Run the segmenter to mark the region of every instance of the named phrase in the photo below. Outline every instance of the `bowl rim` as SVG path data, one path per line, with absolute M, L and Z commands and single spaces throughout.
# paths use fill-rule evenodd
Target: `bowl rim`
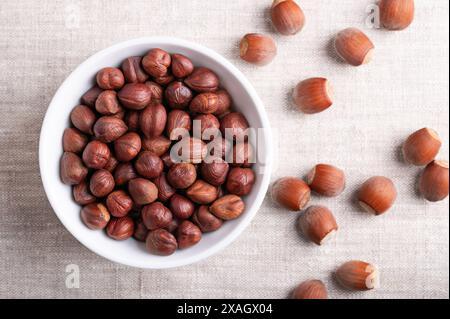
M 96 254 L 113 262 L 129 266 L 145 269 L 165 269 L 183 266 L 198 262 L 222 250 L 234 241 L 248 226 L 261 206 L 269 186 L 271 175 L 273 157 L 272 132 L 268 117 L 263 104 L 256 91 L 244 74 L 223 56 L 211 49 L 196 43 L 178 38 L 161 36 L 163 37 L 142 37 L 117 43 L 102 50 L 92 55 L 77 66 L 57 89 L 47 109 L 42 123 L 39 141 L 39 169 L 45 193 L 54 212 L 67 231 L 85 247 Z M 148 44 L 150 48 L 153 43 L 181 46 L 206 55 L 220 64 L 237 78 L 254 103 L 264 129 L 264 135 L 265 161 L 262 176 L 261 186 L 253 202 L 244 218 L 222 240 L 201 252 L 186 258 L 175 260 L 171 262 L 145 264 L 135 261 L 122 259 L 106 250 L 99 249 L 77 234 L 74 228 L 62 218 L 62 213 L 57 208 L 58 198 L 51 193 L 52 186 L 43 165 L 44 156 L 42 151 L 45 147 L 46 136 L 52 133 L 50 115 L 56 107 L 56 101 L 68 85 L 78 74 L 84 66 L 101 57 L 117 50 L 134 45 Z

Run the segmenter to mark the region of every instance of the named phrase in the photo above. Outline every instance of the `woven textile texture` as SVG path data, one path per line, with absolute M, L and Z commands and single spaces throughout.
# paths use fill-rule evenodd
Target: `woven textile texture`
M 401 32 L 389 32 L 368 27 L 366 20 L 374 0 L 299 0 L 307 18 L 306 28 L 296 37 L 280 37 L 273 32 L 268 14 L 271 0 L 224 1 L 220 0 L 117 0 L 113 1 L 63 0 L 1 0 L 0 8 L 0 297 L 22 298 L 285 298 L 296 284 L 310 278 L 322 279 L 328 285 L 331 298 L 449 298 L 449 202 L 427 203 L 417 195 L 416 185 L 420 169 L 403 163 L 399 152 L 402 141 L 414 130 L 427 126 L 436 129 L 444 141 L 439 157 L 448 160 L 449 121 L 449 25 L 447 0 L 416 0 L 416 19 L 411 27 Z M 40 180 L 38 162 L 38 141 L 41 124 L 49 102 L 59 86 L 74 68 L 92 54 L 115 43 L 137 37 L 162 35 L 175 36 L 203 44 L 225 56 L 249 78 L 263 101 L 275 133 L 276 161 L 272 179 L 288 175 L 303 176 L 316 162 L 332 163 L 344 169 L 348 177 L 346 192 L 334 199 L 313 198 L 313 202 L 330 206 L 341 225 L 337 239 L 320 248 L 303 239 L 295 230 L 296 214 L 280 209 L 267 198 L 252 223 L 234 243 L 218 254 L 194 265 L 168 270 L 139 270 L 112 263 L 92 253 L 67 232 L 57 218 L 47 200 Z M 400 192 L 395 207 L 384 216 L 374 217 L 362 212 L 353 202 L 355 189 L 371 175 L 391 176 Z M 336 101 L 333 107 L 318 115 L 306 116 L 295 110 L 289 98 L 292 89 L 298 81 L 313 76 L 326 76 L 334 84 Z M 338 60 L 333 53 L 331 41 L 336 32 L 350 26 L 360 27 L 371 37 L 376 46 L 375 58 L 369 65 L 359 68 L 349 67 Z M 349 259 L 360 259 L 376 263 L 381 268 L 381 289 L 356 294 L 340 289 L 331 276 L 336 267 Z M 259 68 L 246 64 L 238 58 L 238 44 L 242 35 L 251 32 L 272 33 L 278 44 L 278 55 L 270 66 Z M 73 264 L 80 268 L 80 288 L 66 288 L 66 267 Z

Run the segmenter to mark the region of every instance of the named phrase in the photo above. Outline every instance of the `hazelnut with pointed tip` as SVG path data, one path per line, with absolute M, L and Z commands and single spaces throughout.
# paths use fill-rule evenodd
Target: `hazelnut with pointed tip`
M 427 165 L 422 174 L 419 181 L 419 188 L 421 193 L 425 198 L 427 200 L 431 202 L 435 202 L 443 200 L 448 196 L 449 192 L 449 161 L 442 161 L 436 160 Z
M 422 128 L 409 136 L 403 145 L 402 150 L 404 159 L 408 162 L 414 165 L 419 166 L 423 166 L 428 164 L 434 160 L 440 149 L 442 144 L 441 140 L 436 131 L 432 129 L 428 128 Z
M 392 30 L 401 30 L 405 29 L 413 22 L 415 9 L 414 0 L 381 0 L 379 4 L 380 15 L 380 19 L 381 25 L 387 29 Z
M 379 272 L 376 266 L 366 262 L 353 260 L 346 263 L 339 267 L 336 272 L 336 278 L 339 283 L 345 288 L 353 290 L 358 290 L 362 291 L 374 289 L 379 288 L 380 284 Z
M 334 236 L 338 229 L 337 223 L 332 213 L 327 207 L 323 206 L 310 206 L 306 211 L 301 214 L 299 218 L 298 223 L 299 228 L 303 234 L 316 244 L 321 245 L 325 244 L 330 239 Z
M 257 65 L 262 66 L 269 64 L 273 60 L 277 53 L 277 48 L 275 42 L 270 36 L 256 33 L 245 34 L 240 43 L 240 57 L 247 62 Z
M 297 286 L 293 293 L 292 298 L 295 299 L 328 299 L 328 293 L 325 285 L 322 281 L 318 280 L 309 280 L 304 282 Z
M 344 172 L 340 169 L 334 166 L 326 164 L 318 164 L 308 173 L 307 182 L 311 189 L 317 193 L 324 196 L 332 197 L 337 196 L 343 192 L 345 188 L 345 176 Z
M 360 30 L 356 28 L 348 28 L 343 30 L 338 33 L 335 39 L 335 48 L 339 56 L 351 65 L 355 66 L 359 66 L 370 62 L 373 56 L 373 52 L 375 47 L 371 40 Z
M 306 206 L 310 199 L 311 191 L 310 187 L 302 180 L 298 178 L 292 177 L 286 177 L 278 180 L 272 185 L 271 195 L 273 200 L 280 205 L 290 210 L 295 211 L 300 211 Z
M 358 200 L 360 205 L 367 211 L 376 215 L 380 215 L 386 212 L 391 208 L 395 201 L 397 196 L 397 191 L 395 186 L 393 182 L 388 178 L 381 176 L 376 176 L 367 180 L 360 188 L 358 192 Z
M 275 28 L 280 34 L 285 35 L 295 35 L 303 29 L 305 22 L 305 17 L 303 12 L 299 5 L 295 1 L 291 0 L 274 0 L 271 9 L 271 16 L 272 22 Z
M 319 78 L 312 78 L 302 81 L 298 83 L 294 90 L 293 97 L 294 102 L 299 109 L 303 112 L 307 114 L 312 114 L 319 113 L 329 108 L 333 103 L 333 89 L 330 83 L 327 79 L 318 77 Z

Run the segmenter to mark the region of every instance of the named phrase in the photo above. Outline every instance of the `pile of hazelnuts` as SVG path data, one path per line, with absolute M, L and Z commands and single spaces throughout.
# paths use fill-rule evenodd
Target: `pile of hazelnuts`
M 154 48 L 143 57 L 138 56 L 127 58 L 119 68 L 108 67 L 99 71 L 96 76 L 96 84 L 81 97 L 81 103 L 71 111 L 70 118 L 72 126 L 64 131 L 63 140 L 64 153 L 60 163 L 60 173 L 63 183 L 73 186 L 73 198 L 81 207 L 81 218 L 85 225 L 93 230 L 105 229 L 108 236 L 116 240 L 125 240 L 131 237 L 144 242 L 150 253 L 165 256 L 173 254 L 177 249 L 185 249 L 199 243 L 203 233 L 215 231 L 221 227 L 224 221 L 238 218 L 245 211 L 245 203 L 241 198 L 251 192 L 256 177 L 252 167 L 255 153 L 247 135 L 249 125 L 244 115 L 231 110 L 232 100 L 227 91 L 221 88 L 218 76 L 208 68 L 195 66 L 189 58 L 180 54 L 170 54 L 162 49 Z M 194 134 L 196 124 L 199 134 Z

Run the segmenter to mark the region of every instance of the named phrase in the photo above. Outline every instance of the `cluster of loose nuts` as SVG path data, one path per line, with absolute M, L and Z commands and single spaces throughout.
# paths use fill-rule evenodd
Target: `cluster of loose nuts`
M 73 195 L 75 202 L 82 206 L 81 219 L 91 230 L 105 229 L 108 236 L 116 240 L 125 240 L 131 237 L 145 242 L 149 253 L 165 256 L 197 244 L 205 233 L 219 229 L 225 221 L 238 218 L 246 209 L 242 197 L 250 193 L 257 177 L 251 167 L 255 153 L 247 135 L 249 125 L 244 115 L 231 109 L 232 100 L 228 92 L 221 88 L 218 76 L 208 68 L 195 66 L 189 58 L 180 54 L 171 54 L 161 49 L 152 49 L 143 57 L 130 57 L 123 62 L 120 68 L 108 67 L 98 71 L 96 78 L 97 84 L 81 97 L 81 103 L 72 110 L 70 117 L 73 126 L 64 130 L 63 141 L 64 152 L 60 164 L 61 179 L 64 183 L 73 186 Z

